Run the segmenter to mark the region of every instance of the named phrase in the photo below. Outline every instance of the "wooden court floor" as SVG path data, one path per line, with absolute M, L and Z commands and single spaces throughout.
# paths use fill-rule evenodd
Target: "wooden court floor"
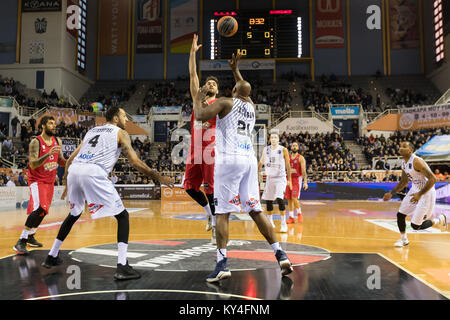
M 433 232 L 408 234 L 410 245 L 404 248 L 394 248 L 393 244 L 400 237 L 396 231 L 395 216 L 400 202 L 355 201 L 302 201 L 303 222 L 290 225 L 287 234 L 278 233 L 280 224 L 276 207 L 274 212 L 277 235 L 284 248 L 288 243 L 316 247 L 332 253 L 376 253 L 389 262 L 446 297 L 450 299 L 450 235 L 448 231 L 434 229 Z M 206 224 L 202 208 L 192 202 L 162 203 L 158 200 L 152 201 L 125 201 L 124 203 L 130 213 L 130 242 L 139 242 L 182 239 L 209 239 L 210 234 L 204 230 Z M 106 244 L 116 243 L 116 220 L 111 217 L 92 221 L 86 211 L 74 226 L 60 250 L 72 250 Z M 16 255 L 12 248 L 19 236 L 26 218 L 26 212 L 23 208 L 0 213 L 0 260 Z M 60 225 L 68 213 L 68 206 L 52 206 L 50 215 L 46 217 L 35 237 L 44 244 L 44 249 L 49 250 L 57 234 Z M 244 214 L 236 214 L 230 223 L 230 239 L 241 240 L 264 240 L 254 223 Z M 309 268 L 314 269 L 314 262 Z M 215 267 L 212 261 L 211 270 Z

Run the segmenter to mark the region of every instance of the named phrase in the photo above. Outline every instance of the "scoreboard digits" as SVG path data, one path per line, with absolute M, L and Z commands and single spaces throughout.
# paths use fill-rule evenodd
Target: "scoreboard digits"
M 298 43 L 302 36 L 298 28 L 298 17 L 292 13 L 292 10 L 284 10 L 290 13 L 277 14 L 248 12 L 240 12 L 234 15 L 238 22 L 239 26 L 238 32 L 234 36 L 229 38 L 221 37 L 217 34 L 216 28 L 211 28 L 211 39 L 215 39 L 211 42 L 211 52 L 212 54 L 211 59 L 229 59 L 233 53 L 241 54 L 245 58 L 253 59 L 264 58 L 297 58 L 301 56 Z M 214 27 L 216 25 L 218 18 L 214 19 Z

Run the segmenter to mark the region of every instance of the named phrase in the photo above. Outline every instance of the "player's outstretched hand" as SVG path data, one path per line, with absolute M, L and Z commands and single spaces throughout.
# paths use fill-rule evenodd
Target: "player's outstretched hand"
M 383 200 L 384 201 L 388 201 L 392 198 L 392 194 L 390 193 L 386 193 L 385 195 L 384 193 Z
M 237 68 L 238 64 L 239 61 L 242 56 L 242 54 L 240 54 L 240 53 L 236 55 L 233 52 L 232 57 L 232 59 L 228 61 L 230 68 L 233 70 Z
M 160 177 L 159 181 L 161 185 L 165 185 L 171 188 L 174 188 L 174 179 L 167 176 L 161 176 L 161 179 Z
M 202 44 L 199 45 L 197 44 L 198 40 L 198 35 L 196 34 L 194 34 L 193 39 L 191 50 L 194 52 L 197 52 L 202 46 Z
M 420 201 L 421 195 L 419 193 L 415 193 L 411 195 L 411 199 L 410 202 L 413 203 L 418 203 L 419 199 Z
M 305 181 L 303 185 L 304 190 L 307 190 L 308 189 L 308 185 Z

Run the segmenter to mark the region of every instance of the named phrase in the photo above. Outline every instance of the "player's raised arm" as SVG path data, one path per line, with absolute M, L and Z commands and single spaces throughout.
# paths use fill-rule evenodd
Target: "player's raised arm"
M 126 131 L 121 129 L 118 135 L 119 140 L 119 144 L 122 150 L 122 154 L 128 159 L 130 163 L 135 169 L 149 177 L 153 180 L 158 180 L 162 184 L 166 185 L 173 189 L 174 183 L 173 179 L 169 178 L 170 177 L 160 175 L 160 173 L 154 170 L 149 167 L 141 160 L 139 158 L 133 148 L 132 148 L 130 136 Z
M 405 172 L 402 169 L 402 174 L 401 179 L 397 185 L 394 189 L 384 195 L 383 200 L 386 201 L 390 200 L 392 197 L 394 195 L 405 188 L 408 184 L 408 178 Z
M 213 103 L 209 105 L 206 102 L 206 98 L 208 90 L 206 85 L 197 91 L 197 93 L 194 99 L 194 104 L 193 108 L 195 117 L 195 119 L 202 121 L 207 121 L 217 116 L 218 115 L 222 118 L 229 113 L 233 106 L 233 100 L 230 98 L 221 98 L 217 100 Z
M 240 54 L 235 55 L 233 52 L 232 57 L 232 59 L 228 61 L 230 67 L 233 73 L 235 80 L 236 83 L 240 81 L 244 80 L 239 70 L 238 66 L 240 59 L 242 55 Z
M 194 34 L 193 40 L 190 53 L 189 62 L 190 85 L 190 90 L 192 98 L 194 99 L 197 92 L 199 88 L 199 81 L 197 73 L 196 59 L 196 55 L 197 51 L 203 46 L 197 44 L 198 40 L 198 35 Z
M 60 152 L 61 148 L 60 146 L 56 146 L 51 148 L 50 152 L 46 153 L 46 154 L 39 158 L 39 151 L 40 145 L 37 137 L 30 142 L 29 147 L 29 160 L 30 168 L 32 169 L 36 169 L 36 168 L 41 166 L 48 158 L 50 156 L 56 153 Z

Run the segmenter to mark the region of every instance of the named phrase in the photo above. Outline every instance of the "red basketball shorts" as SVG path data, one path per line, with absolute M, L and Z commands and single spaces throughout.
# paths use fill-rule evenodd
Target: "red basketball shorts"
M 29 214 L 36 210 L 40 207 L 45 211 L 45 215 L 47 215 L 49 211 L 53 197 L 54 189 L 54 185 L 46 183 L 38 182 L 34 182 L 29 186 L 30 190 L 30 198 L 29 203 L 27 209 L 27 214 Z
M 204 182 L 205 193 L 209 194 L 213 194 L 214 190 L 214 164 L 207 164 L 201 163 L 203 164 L 187 164 L 185 173 L 183 186 L 185 190 L 193 189 L 199 191 L 202 184 Z
M 289 185 L 287 185 L 285 192 L 285 196 L 284 194 L 285 199 L 289 200 L 298 199 L 300 194 L 300 183 L 299 179 L 295 178 L 292 178 L 292 191 L 289 187 Z

